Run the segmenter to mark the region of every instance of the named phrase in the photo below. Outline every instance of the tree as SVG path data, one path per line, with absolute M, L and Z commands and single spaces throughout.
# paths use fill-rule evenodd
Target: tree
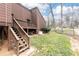
M 69 27 L 70 25 L 70 16 L 66 15 L 65 16 L 65 21 L 67 26 Z
M 75 21 L 74 19 L 74 26 L 78 28 L 79 23 L 77 18 Z
M 51 13 L 52 15 L 52 17 L 54 20 L 53 16 L 54 17 L 52 9 L 53 8 L 49 6 L 52 4 L 45 3 L 40 4 L 43 6 L 47 5 L 49 8 L 50 9 L 46 12 L 50 12 L 49 13 L 47 17 L 47 27 L 50 28 L 48 27 L 52 28 L 52 24 L 55 22 L 53 20 L 53 23 L 50 25 L 50 21 L 51 23 L 52 21 L 51 21 L 49 16 L 50 16 Z
M 49 16 L 48 14 L 47 18 L 48 20 L 48 25 L 46 26 L 50 27 L 49 19 L 50 21 Z
M 60 23 L 61 21 L 60 25 L 61 23 L 61 33 L 63 33 L 63 3 L 61 3 L 61 18 Z
M 75 36 L 74 25 L 74 18 L 73 20 L 74 13 L 73 4 L 72 7 L 72 19 L 71 24 L 73 31 L 73 36 Z
M 55 20 L 52 7 L 52 4 L 48 4 L 50 9 L 50 12 L 53 18 L 52 26 L 53 26 L 55 32 L 55 27 L 56 29 L 55 24 Z

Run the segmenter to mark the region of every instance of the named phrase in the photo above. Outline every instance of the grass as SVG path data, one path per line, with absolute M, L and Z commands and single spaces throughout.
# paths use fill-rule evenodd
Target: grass
M 72 52 L 70 42 L 68 37 L 62 34 L 58 34 L 54 32 L 50 32 L 50 33 L 42 35 L 36 36 L 34 36 L 31 38 L 31 42 L 33 46 L 37 48 L 37 50 L 34 54 L 34 55 L 39 56 L 69 56 L 73 55 L 73 50 Z

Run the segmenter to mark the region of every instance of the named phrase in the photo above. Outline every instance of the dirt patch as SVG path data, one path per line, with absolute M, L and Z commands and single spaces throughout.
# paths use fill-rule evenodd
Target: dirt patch
M 8 43 L 6 39 L 3 44 L 0 48 L 1 48 L 0 52 L 0 56 L 16 56 L 16 53 L 15 55 L 14 50 L 12 50 L 8 51 Z M 33 47 L 29 47 L 31 48 L 27 50 L 19 55 L 20 56 L 29 56 L 33 54 L 36 50 L 37 49 Z
M 11 55 L 15 52 L 11 50 L 9 52 L 8 49 L 8 43 L 6 39 L 3 44 L 0 48 L 1 48 L 0 52 L 0 56 L 6 56 Z
M 78 38 L 76 39 L 72 37 L 70 37 L 70 41 L 72 48 L 73 52 L 74 50 L 75 55 L 79 55 L 79 39 Z

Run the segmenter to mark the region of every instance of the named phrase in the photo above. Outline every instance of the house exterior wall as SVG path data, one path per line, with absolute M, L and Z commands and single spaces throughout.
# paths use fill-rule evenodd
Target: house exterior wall
M 12 13 L 14 14 L 15 18 L 19 19 L 20 20 L 26 21 L 26 19 L 31 19 L 31 15 L 30 10 L 29 10 L 25 8 L 21 5 L 17 3 L 18 4 L 15 3 L 13 4 L 12 5 Z
M 45 26 L 45 21 L 43 17 L 37 7 L 37 24 L 39 29 L 46 27 Z
M 0 26 L 9 26 L 7 25 L 11 24 L 12 21 L 11 16 L 11 4 L 5 3 L 7 4 L 3 3 L 0 3 Z
M 45 21 L 43 17 L 37 7 L 35 8 L 32 9 L 33 12 L 33 16 L 35 12 L 35 16 L 32 17 L 36 19 L 35 20 L 37 24 L 37 29 L 40 30 L 40 29 L 45 27 Z
M 27 19 L 31 19 L 31 14 L 29 10 L 25 8 L 21 5 L 19 4 L 14 4 L 16 3 L 12 4 L 12 13 L 13 13 L 15 18 L 17 18 L 20 24 L 23 28 L 26 28 L 27 26 Z
M 23 28 L 34 29 L 39 29 L 39 30 L 44 27 L 45 27 L 45 22 L 41 14 L 38 9 L 39 8 L 35 8 L 31 10 L 30 10 L 26 8 L 20 4 L 16 3 L 0 3 L 0 26 L 8 26 L 10 24 L 11 26 L 13 22 L 11 14 L 14 14 L 14 16 L 17 20 L 18 18 L 18 21 Z M 29 22 L 30 26 L 28 26 L 27 21 L 27 20 L 28 19 L 32 20 L 31 21 L 31 25 Z
M 37 17 L 36 10 L 31 10 L 32 20 L 32 21 L 36 26 L 37 28 Z

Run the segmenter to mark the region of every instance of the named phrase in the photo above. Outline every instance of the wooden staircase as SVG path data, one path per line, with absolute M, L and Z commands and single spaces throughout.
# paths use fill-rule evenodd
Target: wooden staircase
M 18 30 L 13 28 L 14 32 L 15 32 L 19 39 L 18 41 L 19 45 L 18 44 L 19 49 L 19 53 L 20 53 L 27 49 L 28 44 L 27 43 L 19 33 Z
M 10 48 L 14 49 L 17 55 L 18 55 L 26 50 L 30 48 L 30 43 L 29 36 L 28 35 L 20 25 L 16 19 L 14 18 L 13 20 L 14 24 L 13 22 L 13 27 L 9 27 L 10 31 L 9 39 L 10 37 L 9 42 Z

